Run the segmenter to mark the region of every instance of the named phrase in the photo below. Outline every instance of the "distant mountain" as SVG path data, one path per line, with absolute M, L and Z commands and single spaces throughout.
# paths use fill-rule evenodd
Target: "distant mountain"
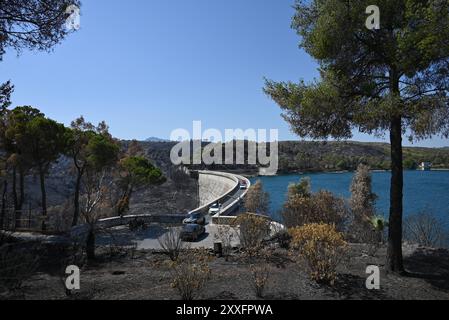
M 151 137 L 145 140 L 147 142 L 169 142 L 169 140 L 163 139 L 156 137 Z

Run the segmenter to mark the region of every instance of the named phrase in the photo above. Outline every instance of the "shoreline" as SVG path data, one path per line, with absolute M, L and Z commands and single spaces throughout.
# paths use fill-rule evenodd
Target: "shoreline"
M 250 172 L 241 174 L 249 178 L 268 177 L 276 177 L 293 175 L 297 175 L 320 174 L 337 174 L 354 173 L 356 170 L 349 170 L 329 171 L 324 170 L 322 171 L 301 171 L 281 172 L 272 176 L 264 176 L 259 174 L 249 173 Z M 437 168 L 429 170 L 411 170 L 413 169 L 402 170 L 405 172 L 410 172 L 408 171 L 415 172 L 449 172 L 449 168 Z M 372 173 L 382 173 L 391 172 L 391 170 L 381 169 L 374 169 L 369 171 Z

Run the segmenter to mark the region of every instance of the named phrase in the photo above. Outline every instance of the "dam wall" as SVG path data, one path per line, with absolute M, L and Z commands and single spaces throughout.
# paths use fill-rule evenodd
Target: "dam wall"
M 199 171 L 199 197 L 200 207 L 207 205 L 214 202 L 220 201 L 222 197 L 234 191 L 239 188 L 239 179 L 234 175 L 226 173 L 206 171 Z

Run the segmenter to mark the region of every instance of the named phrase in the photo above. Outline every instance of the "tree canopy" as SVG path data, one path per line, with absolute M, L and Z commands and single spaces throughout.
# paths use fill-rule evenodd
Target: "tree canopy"
M 284 116 L 292 125 L 293 131 L 302 137 L 321 138 L 325 137 L 348 138 L 352 136 L 352 129 L 356 128 L 365 133 L 380 133 L 390 129 L 392 116 L 401 116 L 403 129 L 407 129 L 411 139 L 422 139 L 437 134 L 449 137 L 449 110 L 448 106 L 449 74 L 449 5 L 447 1 L 433 0 L 385 0 L 377 1 L 381 14 L 381 30 L 368 30 L 365 26 L 365 9 L 372 2 L 366 1 L 317 0 L 313 1 L 297 1 L 292 26 L 301 37 L 300 46 L 320 63 L 321 78 L 311 83 L 276 82 L 267 80 L 265 91 L 284 109 Z
M 67 19 L 70 15 L 67 10 L 69 6 L 74 5 L 80 8 L 80 2 L 76 0 L 0 0 L 0 61 L 8 46 L 19 52 L 24 48 L 42 50 L 48 50 L 65 38 L 67 34 L 71 32 L 65 25 Z

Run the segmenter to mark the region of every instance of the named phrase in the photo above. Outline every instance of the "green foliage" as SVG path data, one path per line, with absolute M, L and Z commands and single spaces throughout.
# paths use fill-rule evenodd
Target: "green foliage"
M 371 218 L 371 223 L 374 229 L 379 232 L 383 232 L 388 226 L 388 221 L 382 216 L 375 216 Z
M 299 183 L 295 184 L 290 184 L 288 190 L 288 196 L 289 198 L 294 196 L 309 197 L 311 196 L 311 182 L 310 178 L 302 178 Z
M 66 10 L 71 4 L 80 7 L 81 3 L 77 0 L 47 0 L 43 1 L 31 0 L 29 1 L 2 1 L 0 11 L 0 29 L 2 32 L 0 39 L 0 62 L 7 48 L 12 48 L 20 53 L 23 48 L 41 50 L 49 50 L 67 36 L 71 31 L 65 27 L 67 16 Z
M 4 110 L 10 106 L 10 98 L 14 88 L 10 81 L 7 82 L 0 85 L 0 112 L 4 113 Z
M 122 159 L 121 163 L 121 167 L 125 170 L 127 175 L 126 179 L 129 179 L 132 184 L 136 186 L 162 183 L 166 181 L 165 177 L 160 169 L 155 167 L 147 158 L 141 157 L 132 156 Z
M 118 144 L 109 137 L 107 136 L 97 134 L 92 136 L 89 140 L 89 142 L 86 147 L 87 159 L 89 166 L 95 169 L 100 170 L 105 167 L 114 165 L 117 161 L 118 158 L 119 148 Z
M 118 183 L 120 188 L 122 189 L 122 195 L 117 204 L 117 211 L 120 216 L 129 210 L 129 206 L 134 189 L 139 187 L 152 185 L 156 185 L 164 183 L 166 179 L 161 170 L 157 168 L 147 159 L 145 157 L 128 155 L 120 160 L 120 175 Z
M 18 107 L 7 114 L 7 127 L 5 135 L 5 149 L 10 152 L 21 154 L 25 159 L 40 167 L 41 165 L 44 170 L 48 170 L 48 165 L 59 157 L 60 153 L 64 151 L 66 146 L 65 126 L 45 117 L 39 110 L 28 106 Z

